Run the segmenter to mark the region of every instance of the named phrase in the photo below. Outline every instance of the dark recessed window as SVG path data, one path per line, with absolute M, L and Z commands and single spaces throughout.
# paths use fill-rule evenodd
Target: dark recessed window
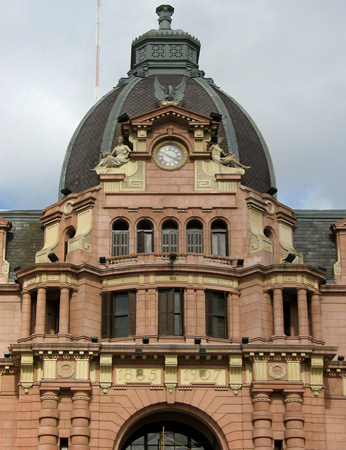
M 299 332 L 298 331 L 298 316 L 297 297 L 296 293 L 292 293 L 283 291 L 283 299 L 284 321 L 284 332 L 286 336 L 298 336 Z
M 153 230 L 153 224 L 148 220 L 142 220 L 138 223 L 137 230 L 137 253 L 149 253 L 154 251 Z
M 173 220 L 166 220 L 162 226 L 162 252 L 178 252 L 179 248 L 179 231 L 177 222 Z
M 127 222 L 123 220 L 118 220 L 113 224 L 112 235 L 112 255 L 115 256 L 125 255 L 129 254 L 129 226 Z
M 211 253 L 214 255 L 224 256 L 228 256 L 228 233 L 227 224 L 222 220 L 217 220 L 212 223 L 211 230 Z
M 102 338 L 114 338 L 132 336 L 135 334 L 136 306 L 136 291 L 121 291 L 119 292 L 104 292 L 102 295 L 102 327 L 101 334 Z
M 179 336 L 183 335 L 183 289 L 175 289 L 161 289 L 158 291 L 159 311 L 159 335 L 170 335 Z
M 227 292 L 211 291 L 206 291 L 206 335 L 217 338 L 227 338 Z
M 198 220 L 192 220 L 187 224 L 186 235 L 186 251 L 196 253 L 203 253 L 203 227 L 202 223 Z

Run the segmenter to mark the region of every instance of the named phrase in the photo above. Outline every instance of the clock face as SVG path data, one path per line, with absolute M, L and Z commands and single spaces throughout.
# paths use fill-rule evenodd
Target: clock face
M 165 145 L 159 149 L 157 154 L 157 158 L 160 163 L 166 167 L 175 167 L 181 162 L 183 158 L 183 154 L 181 150 L 181 149 L 174 145 L 170 144 L 169 145 Z
M 176 170 L 183 166 L 186 162 L 188 157 L 187 151 L 174 143 L 166 143 L 154 149 L 153 157 L 154 161 L 159 168 L 166 170 Z

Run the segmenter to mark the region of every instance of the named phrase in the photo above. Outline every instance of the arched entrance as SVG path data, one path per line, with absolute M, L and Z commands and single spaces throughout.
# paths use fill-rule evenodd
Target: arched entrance
M 118 444 L 114 448 L 118 450 L 163 450 L 164 447 L 167 450 L 195 449 L 202 450 L 220 450 L 224 447 L 220 444 L 220 430 L 215 430 L 219 427 L 209 418 L 204 418 L 205 413 L 196 414 L 182 410 L 178 407 L 169 408 L 167 407 L 158 411 L 142 411 L 132 418 L 127 423 L 127 430 L 123 429 Z

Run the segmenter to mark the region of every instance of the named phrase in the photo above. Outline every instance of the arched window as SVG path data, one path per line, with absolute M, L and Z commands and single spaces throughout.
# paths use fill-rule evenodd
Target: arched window
M 178 224 L 173 220 L 166 220 L 162 226 L 162 252 L 178 252 L 179 246 L 179 233 Z
M 153 224 L 148 220 L 141 220 L 137 226 L 137 253 L 149 253 L 154 251 L 153 230 Z
M 203 253 L 203 227 L 202 223 L 198 220 L 192 220 L 187 224 L 186 233 L 186 251 L 196 253 Z
M 75 229 L 72 227 L 66 231 L 64 241 L 64 261 L 66 261 L 68 253 L 68 243 L 70 239 L 72 239 L 75 235 Z
M 228 235 L 227 224 L 222 220 L 217 220 L 212 223 L 211 230 L 211 252 L 213 255 L 228 256 Z
M 112 235 L 112 256 L 116 256 L 129 254 L 129 226 L 127 222 L 123 220 L 118 220 L 113 224 Z

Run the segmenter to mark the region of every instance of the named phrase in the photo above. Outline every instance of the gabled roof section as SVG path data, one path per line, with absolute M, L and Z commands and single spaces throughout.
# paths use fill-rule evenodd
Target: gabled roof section
M 126 123 L 122 124 L 124 129 L 136 127 L 151 127 L 155 121 L 167 118 L 176 118 L 186 122 L 193 127 L 211 127 L 216 131 L 218 127 L 218 122 L 214 121 L 211 117 L 197 113 L 177 105 L 167 105 L 136 116 L 132 118 Z
M 333 231 L 337 231 L 342 230 L 346 231 L 346 218 L 345 218 L 338 221 L 331 225 L 331 230 Z
M 12 226 L 11 222 L 8 221 L 2 217 L 0 217 L 0 229 L 5 230 L 10 230 Z

